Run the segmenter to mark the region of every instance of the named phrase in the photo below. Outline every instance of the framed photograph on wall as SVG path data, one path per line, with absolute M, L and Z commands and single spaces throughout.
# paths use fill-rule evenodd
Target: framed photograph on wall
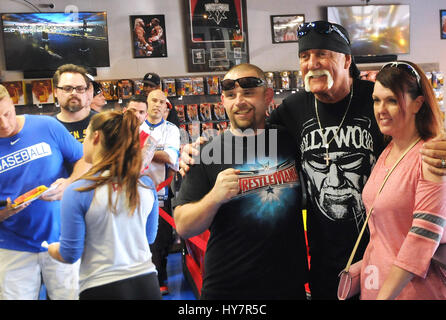
M 446 39 L 446 9 L 444 10 L 440 10 L 440 31 L 441 39 Z
M 249 62 L 246 9 L 246 0 L 183 0 L 186 24 L 186 54 L 188 58 L 188 72 L 207 72 L 226 71 L 234 65 L 242 63 Z
M 136 16 L 130 16 L 130 24 L 132 36 L 133 58 L 152 58 L 167 57 L 167 46 L 165 20 L 164 15 L 138 15 Z
M 304 14 L 295 14 L 291 15 L 274 15 L 270 16 L 271 21 L 271 25 L 272 43 L 280 43 L 297 42 L 297 30 L 299 25 L 305 22 Z

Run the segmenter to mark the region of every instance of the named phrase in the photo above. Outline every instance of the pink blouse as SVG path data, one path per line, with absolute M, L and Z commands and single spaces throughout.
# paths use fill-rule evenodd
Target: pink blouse
M 361 272 L 361 300 L 375 299 L 392 266 L 395 265 L 416 275 L 411 282 L 403 289 L 397 299 L 446 299 L 446 283 L 442 280 L 438 267 L 431 264 L 431 259 L 440 242 L 446 242 L 446 234 L 443 230 L 446 223 L 446 183 L 436 183 L 424 180 L 422 174 L 420 150 L 424 141 L 420 141 L 406 155 L 391 174 L 384 187 L 374 204 L 374 209 L 368 223 L 370 234 L 370 241 L 364 254 Z M 367 212 L 372 204 L 387 172 L 391 167 L 384 164 L 393 144 L 391 142 L 380 156 L 364 188 L 362 196 Z

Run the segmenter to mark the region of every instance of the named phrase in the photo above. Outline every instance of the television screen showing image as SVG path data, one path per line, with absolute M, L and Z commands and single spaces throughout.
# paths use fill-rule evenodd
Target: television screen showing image
M 5 13 L 1 15 L 6 67 L 7 70 L 55 70 L 62 64 L 71 63 L 91 67 L 106 67 L 110 65 L 109 60 L 107 21 L 107 12 L 77 12 L 75 13 Z
M 410 14 L 409 5 L 366 5 L 364 6 L 335 6 L 327 7 L 327 17 L 328 21 L 342 25 L 349 33 L 351 42 L 353 56 L 381 55 L 392 55 L 405 54 L 409 53 L 410 43 Z

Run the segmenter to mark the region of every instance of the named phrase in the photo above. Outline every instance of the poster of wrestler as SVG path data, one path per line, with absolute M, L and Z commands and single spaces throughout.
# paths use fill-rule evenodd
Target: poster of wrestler
M 166 36 L 165 19 L 164 15 L 139 15 L 135 16 L 130 16 L 130 24 L 132 36 L 133 56 L 135 58 L 154 58 L 167 57 L 167 47 Z
M 186 37 L 189 72 L 227 71 L 234 65 L 249 61 L 246 16 L 246 0 L 182 0 L 185 2 L 186 14 Z

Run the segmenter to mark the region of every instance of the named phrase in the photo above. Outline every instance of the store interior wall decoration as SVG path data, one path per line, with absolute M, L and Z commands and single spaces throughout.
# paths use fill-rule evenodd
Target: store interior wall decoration
M 440 29 L 441 39 L 446 39 L 446 9 L 444 10 L 440 10 Z
M 184 7 L 186 23 L 186 52 L 189 72 L 204 72 L 227 71 L 234 65 L 242 63 L 249 62 L 248 40 L 246 10 L 246 0 L 184 0 Z
M 165 19 L 164 15 L 138 15 L 136 16 L 130 16 L 130 25 L 132 32 L 132 36 L 133 58 L 152 58 L 167 57 L 167 45 L 166 34 Z
M 304 14 L 295 14 L 291 15 L 270 15 L 271 25 L 272 43 L 280 43 L 297 42 L 297 30 L 299 25 L 305 22 L 305 18 Z

